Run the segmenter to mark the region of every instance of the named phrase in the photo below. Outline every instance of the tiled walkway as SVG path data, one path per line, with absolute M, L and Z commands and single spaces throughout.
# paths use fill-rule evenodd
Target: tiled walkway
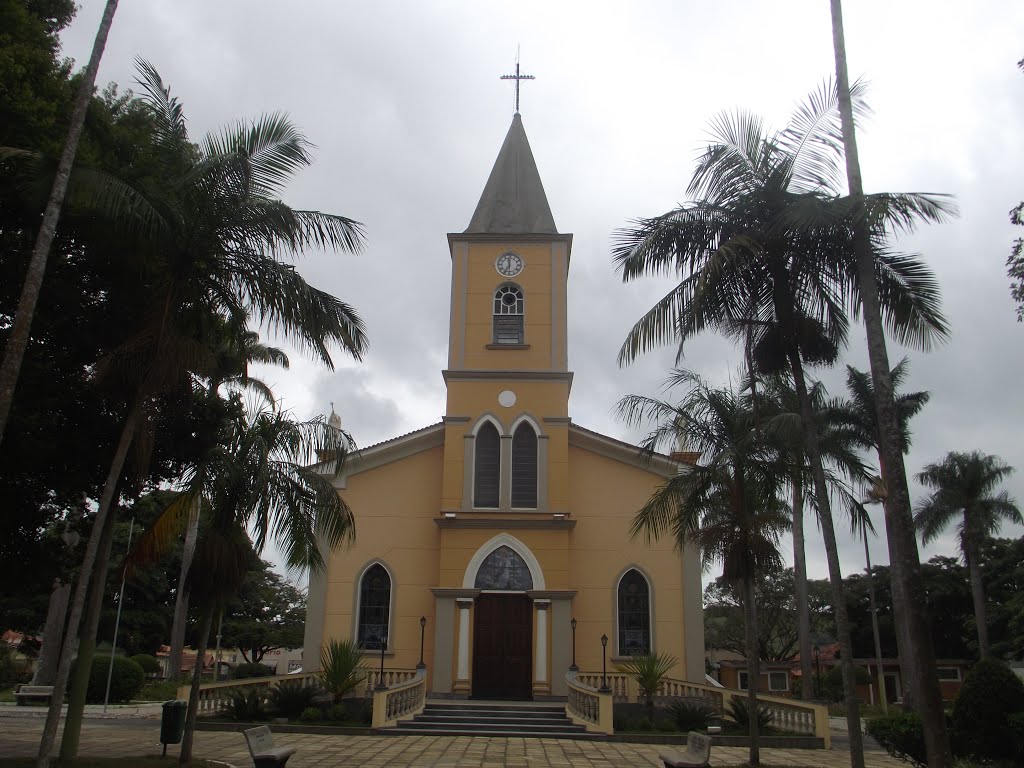
M 563 768 L 576 767 L 615 768 L 622 766 L 660 766 L 657 745 L 549 739 L 444 737 L 436 736 L 358 736 L 275 734 L 275 743 L 299 746 L 299 752 L 288 762 L 288 768 L 310 768 L 314 766 L 366 766 L 372 768 L 415 766 L 446 768 L 481 766 L 488 768 Z M 80 754 L 100 756 L 131 756 L 160 754 L 159 723 L 154 720 L 88 720 L 83 729 Z M 194 756 L 225 761 L 241 768 L 252 767 L 241 733 L 197 732 Z M 763 749 L 761 759 L 765 765 L 816 768 L 844 768 L 850 764 L 847 751 Z M 0 757 L 32 756 L 37 748 L 42 725 L 41 720 L 4 720 L 0 721 Z M 711 766 L 738 764 L 746 759 L 746 749 L 714 747 Z M 906 768 L 880 751 L 866 753 L 867 768 Z M 167 754 L 177 754 L 177 747 L 171 746 Z

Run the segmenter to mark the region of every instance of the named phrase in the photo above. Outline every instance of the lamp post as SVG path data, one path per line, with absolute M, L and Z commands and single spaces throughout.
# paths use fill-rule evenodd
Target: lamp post
M 426 668 L 423 657 L 424 655 L 424 636 L 425 626 L 427 621 L 425 616 L 421 616 L 419 622 L 421 630 L 421 650 L 419 662 L 416 667 L 418 670 L 422 670 Z
M 577 620 L 573 617 L 570 622 L 572 633 L 572 663 L 569 670 L 573 672 L 578 672 L 579 669 L 576 663 L 575 654 L 575 639 L 577 624 Z
M 377 690 L 384 690 L 388 687 L 384 682 L 384 658 L 387 641 L 387 634 L 383 632 L 381 639 L 381 644 L 380 667 L 379 678 L 377 686 L 374 688 Z
M 816 689 L 819 696 L 820 696 L 821 679 L 820 654 L 820 648 L 817 644 L 813 646 L 812 651 L 815 660 L 816 668 Z
M 607 683 L 606 670 L 606 659 L 607 661 L 606 651 L 608 640 L 607 635 L 603 634 L 601 638 L 602 652 L 602 685 L 598 692 L 605 693 L 610 693 L 611 690 Z

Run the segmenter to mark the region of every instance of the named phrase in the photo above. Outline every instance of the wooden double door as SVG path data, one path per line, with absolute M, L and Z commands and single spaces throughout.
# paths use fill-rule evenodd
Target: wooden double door
M 472 688 L 472 698 L 524 700 L 532 698 L 532 656 L 533 610 L 532 600 L 524 594 L 482 594 L 475 600 Z

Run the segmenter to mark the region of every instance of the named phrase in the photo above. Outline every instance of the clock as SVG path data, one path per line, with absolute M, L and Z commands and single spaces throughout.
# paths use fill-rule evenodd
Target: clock
M 512 252 L 506 252 L 498 257 L 495 263 L 496 271 L 501 275 L 507 277 L 513 277 L 519 274 L 522 270 L 524 266 L 523 259 L 518 255 Z

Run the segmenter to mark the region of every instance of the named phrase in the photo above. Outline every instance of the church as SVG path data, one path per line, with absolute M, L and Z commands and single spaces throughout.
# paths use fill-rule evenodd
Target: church
M 466 230 L 447 236 L 452 268 L 445 414 L 438 423 L 359 450 L 334 482 L 356 518 L 356 544 L 325 553 L 326 570 L 310 580 L 304 648 L 304 670 L 318 669 L 321 648 L 333 638 L 359 642 L 375 660 L 383 653 L 386 669 L 411 670 L 425 663 L 428 690 L 433 697 L 493 699 L 556 699 L 567 696 L 565 676 L 571 665 L 593 673 L 639 653 L 667 653 L 678 659 L 669 676 L 693 682 L 705 681 L 700 558 L 691 547 L 679 552 L 670 539 L 651 542 L 628 535 L 632 517 L 659 485 L 686 466 L 679 456 L 639 457 L 637 447 L 575 424 L 567 411 L 573 375 L 568 366 L 567 301 L 572 235 L 557 230 L 521 118 L 517 110 Z

